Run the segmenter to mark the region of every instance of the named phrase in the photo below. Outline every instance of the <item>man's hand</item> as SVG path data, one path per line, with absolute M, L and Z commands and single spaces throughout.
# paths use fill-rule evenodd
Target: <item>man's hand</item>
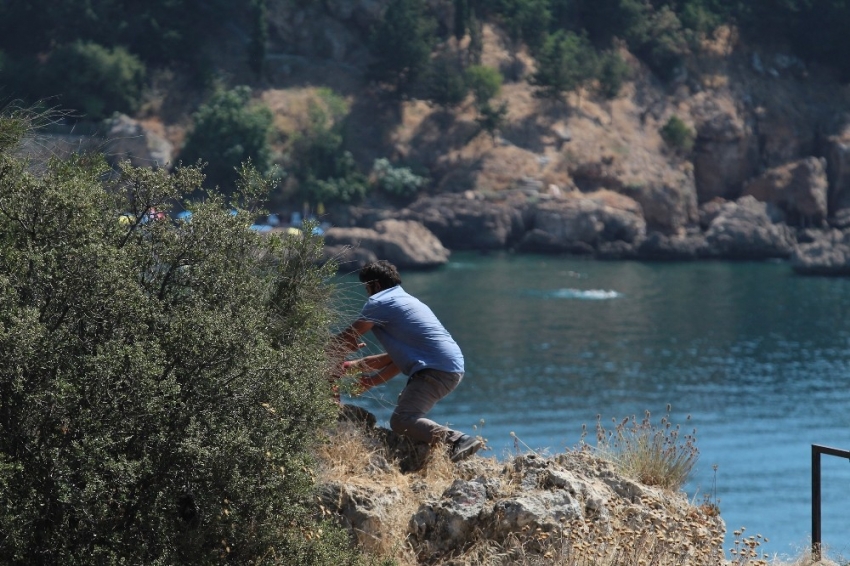
M 335 347 L 336 343 L 334 343 L 328 348 L 327 353 L 328 359 L 331 360 L 332 364 L 331 378 L 335 380 L 344 376 L 355 361 L 344 361 L 343 359 L 347 353 L 339 350 L 339 348 Z M 361 349 L 366 346 L 366 342 L 358 342 L 356 345 L 356 349 Z M 340 360 L 337 362 L 334 360 Z
M 361 347 L 360 337 L 369 331 L 374 325 L 374 323 L 366 320 L 357 320 L 344 330 L 335 336 L 335 341 L 340 349 L 346 354 L 355 351 Z

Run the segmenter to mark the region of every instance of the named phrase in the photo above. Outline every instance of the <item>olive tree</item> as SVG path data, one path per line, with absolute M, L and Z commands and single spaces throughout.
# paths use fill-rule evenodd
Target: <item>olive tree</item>
M 243 167 L 239 193 L 229 200 L 213 192 L 192 206 L 191 220 L 150 220 L 152 209 L 169 212 L 169 205 L 200 188 L 201 173 L 190 167 L 172 173 L 124 166 L 113 176 L 99 156 L 81 156 L 35 168 L 13 156 L 23 131 L 20 118 L 0 115 L 0 360 L 0 561 L 4 564 L 351 564 L 357 561 L 339 531 L 316 523 L 312 516 L 313 488 L 311 450 L 336 412 L 327 380 L 328 271 L 315 265 L 321 244 L 308 235 L 284 238 L 257 234 L 248 228 L 265 186 L 261 176 Z

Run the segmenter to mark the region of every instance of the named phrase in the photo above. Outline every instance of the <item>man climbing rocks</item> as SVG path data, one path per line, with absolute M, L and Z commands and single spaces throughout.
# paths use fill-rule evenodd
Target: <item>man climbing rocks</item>
M 370 330 L 387 352 L 346 362 L 347 367 L 353 367 L 367 373 L 359 381 L 365 390 L 385 382 L 401 372 L 409 376 L 407 384 L 399 396 L 398 403 L 389 422 L 394 432 L 417 441 L 435 444 L 441 441 L 451 446 L 451 460 L 457 462 L 470 456 L 482 447 L 482 442 L 474 437 L 438 424 L 425 416 L 437 402 L 455 389 L 463 377 L 464 361 L 460 348 L 429 307 L 403 290 L 399 273 L 394 265 L 386 261 L 377 261 L 364 266 L 359 272 L 359 279 L 364 284 L 369 297 L 357 319 L 337 336 L 346 354 L 360 348 L 360 337 Z

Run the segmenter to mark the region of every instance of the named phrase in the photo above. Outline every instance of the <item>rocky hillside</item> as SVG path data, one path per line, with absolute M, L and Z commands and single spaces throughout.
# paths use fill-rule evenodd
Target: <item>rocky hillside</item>
M 630 67 L 630 77 L 614 100 L 603 100 L 584 89 L 556 102 L 536 97 L 527 80 L 535 61 L 493 24 L 484 25 L 481 64 L 501 70 L 506 81 L 498 98 L 509 108 L 504 125 L 493 137 L 480 130 L 471 99 L 454 109 L 437 108 L 418 100 L 392 98 L 365 77 L 371 60 L 366 41 L 388 2 L 384 0 L 331 0 L 321 3 L 273 2 L 269 15 L 270 41 L 266 78 L 254 93 L 274 111 L 281 155 L 306 123 L 310 101 L 318 99 L 323 89 L 331 89 L 347 101 L 346 144 L 364 172 L 376 158 L 387 157 L 397 163 L 415 164 L 428 172 L 431 182 L 417 203 L 373 199 L 358 209 L 340 207 L 329 210 L 327 218 L 334 226 L 371 229 L 377 220 L 400 219 L 422 222 L 449 249 L 512 249 L 658 259 L 795 257 L 795 265 L 803 272 L 850 272 L 843 228 L 850 224 L 850 93 L 827 72 L 784 53 L 751 49 L 729 28 L 716 29 L 670 82 L 662 82 L 626 50 L 621 52 Z M 138 125 L 147 135 L 146 147 L 110 149 L 116 156 L 136 155 L 140 164 L 176 160 L 189 121 L 178 102 L 183 90 L 165 80 L 161 99 L 148 105 Z M 219 65 L 231 82 L 248 81 L 244 65 L 247 35 L 235 23 L 220 43 Z M 694 146 L 673 147 L 660 132 L 672 120 L 682 122 Z M 451 1 L 429 0 L 442 28 L 451 29 L 453 14 Z M 362 241 L 362 235 L 341 233 L 335 241 L 342 246 Z M 426 260 L 410 259 L 411 265 L 432 265 L 443 252 L 436 248 Z M 130 139 L 133 126 L 126 124 L 111 138 Z M 299 204 L 278 201 L 284 217 Z M 357 255 L 361 259 L 378 250 L 366 248 Z
M 641 204 L 650 229 L 674 234 L 697 221 L 697 205 L 717 198 L 734 199 L 745 193 L 745 184 L 767 171 L 813 156 L 827 158 L 830 192 L 829 210 L 800 210 L 806 221 L 817 222 L 844 207 L 849 187 L 841 144 L 846 142 L 844 113 L 848 107 L 848 92 L 828 75 L 782 53 L 751 52 L 730 29 L 722 28 L 704 42 L 702 50 L 671 84 L 661 84 L 638 60 L 626 54 L 633 76 L 614 101 L 601 101 L 578 92 L 562 104 L 536 98 L 526 80 L 533 68 L 533 60 L 521 50 L 516 54 L 509 39 L 495 26 L 485 26 L 482 64 L 502 70 L 508 80 L 500 96 L 509 104 L 508 121 L 495 142 L 483 133 L 477 136 L 471 104 L 450 112 L 416 101 L 392 103 L 363 78 L 369 60 L 364 38 L 378 19 L 383 1 L 328 1 L 326 12 L 311 14 L 309 10 L 281 7 L 281 12 L 272 15 L 273 36 L 288 39 L 278 47 L 287 55 L 274 55 L 269 87 L 263 95 L 283 121 L 304 107 L 294 103 L 310 85 L 330 86 L 351 100 L 350 148 L 362 162 L 385 155 L 426 165 L 431 173 L 435 192 L 494 191 L 526 186 L 588 192 L 604 188 L 628 195 Z M 697 134 L 694 152 L 681 156 L 665 144 L 659 130 L 673 115 L 683 120 Z M 441 12 L 450 26 L 450 2 Z
M 424 445 L 411 444 L 387 430 L 374 427 L 374 417 L 365 413 L 367 421 L 343 419 L 320 454 L 320 506 L 326 517 L 341 521 L 356 538 L 361 547 L 374 556 L 396 560 L 400 565 L 535 564 L 599 564 L 716 565 L 729 563 L 751 566 L 769 563 L 759 549 L 761 538 L 737 532 L 725 542 L 735 550 L 728 563 L 724 541 L 725 525 L 712 501 L 691 502 L 684 493 L 645 485 L 620 473 L 613 465 L 587 448 L 547 457 L 525 449 L 518 439 L 516 452 L 500 459 L 478 455 L 455 465 L 445 455 Z M 361 410 L 343 413 L 363 417 Z
M 751 50 L 728 28 L 717 29 L 672 83 L 662 83 L 637 59 L 622 51 L 631 68 L 631 77 L 614 100 L 601 100 L 586 92 L 572 93 L 565 102 L 538 99 L 526 80 L 534 67 L 533 59 L 513 45 L 496 26 L 485 26 L 482 64 L 499 69 L 511 80 L 502 88 L 501 99 L 508 104 L 507 122 L 494 139 L 478 130 L 471 102 L 449 112 L 415 100 L 394 103 L 362 78 L 368 56 L 363 45 L 364 30 L 379 11 L 379 2 L 337 2 L 325 20 L 300 19 L 290 11 L 275 18 L 281 37 L 293 38 L 286 48 L 303 55 L 285 57 L 264 97 L 282 120 L 297 121 L 295 100 L 307 93 L 319 75 L 351 101 L 349 128 L 350 149 L 364 166 L 381 156 L 426 166 L 433 181 L 429 194 L 410 206 L 375 202 L 360 210 L 335 210 L 334 224 L 369 228 L 377 220 L 399 217 L 422 222 L 450 249 L 516 249 L 661 259 L 795 257 L 795 267 L 804 272 L 848 270 L 832 242 L 843 242 L 843 234 L 830 233 L 831 226 L 842 230 L 850 201 L 848 91 L 826 72 L 782 53 Z M 679 150 L 666 143 L 660 131 L 672 118 L 681 120 L 695 136 L 692 150 Z M 829 250 L 814 257 L 805 247 L 815 243 Z M 293 26 L 312 20 L 318 28 Z

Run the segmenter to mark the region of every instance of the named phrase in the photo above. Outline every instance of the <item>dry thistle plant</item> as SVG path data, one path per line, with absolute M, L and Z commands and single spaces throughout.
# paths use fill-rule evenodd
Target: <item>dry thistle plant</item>
M 720 516 L 720 500 L 717 495 L 717 473 L 718 467 L 717 463 L 712 465 L 713 475 L 711 491 L 703 496 L 703 502 L 700 506 L 700 508 L 706 515 L 713 516 Z
M 699 452 L 696 446 L 696 430 L 683 434 L 679 425 L 673 426 L 668 415 L 672 406 L 668 405 L 666 415 L 662 417 L 658 428 L 652 424 L 650 411 L 646 411 L 643 419 L 639 423 L 634 416 L 624 419 L 616 425 L 613 431 L 608 431 L 601 425 L 601 417 L 597 417 L 597 448 L 601 456 L 613 462 L 621 473 L 646 485 L 657 486 L 672 490 L 679 490 L 687 481 L 699 457 Z

